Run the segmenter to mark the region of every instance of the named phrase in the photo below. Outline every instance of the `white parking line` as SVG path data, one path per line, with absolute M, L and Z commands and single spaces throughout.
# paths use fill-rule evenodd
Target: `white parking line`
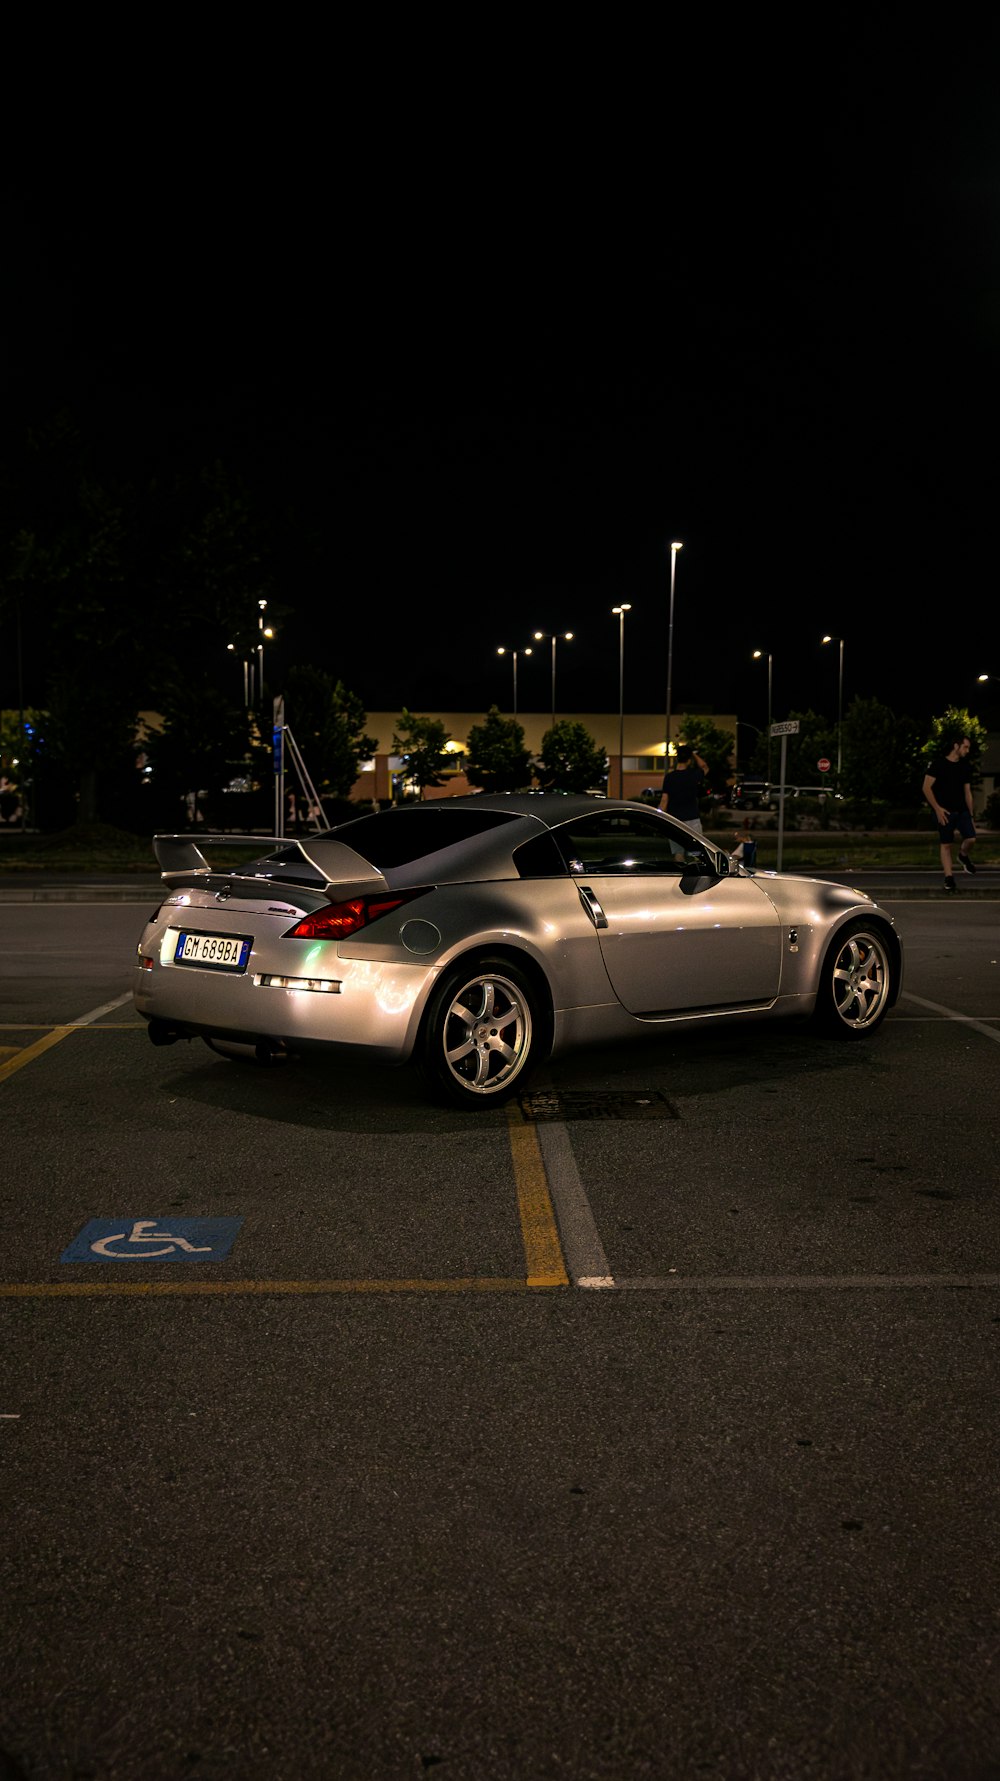
M 689 1276 L 619 1278 L 614 1284 L 618 1291 L 789 1290 L 818 1292 L 831 1290 L 872 1289 L 900 1290 L 933 1288 L 950 1289 L 1000 1288 L 1000 1273 L 896 1276 L 891 1275 L 807 1276 Z
M 963 1014 L 950 1008 L 904 990 L 900 998 L 912 1002 L 952 1021 L 969 1026 L 993 1041 L 1000 1043 L 1000 1030 L 991 1027 L 977 1018 Z
M 124 1005 L 132 1000 L 132 991 L 128 990 L 116 999 L 100 1006 L 78 1017 L 68 1025 L 79 1026 L 88 1025 L 99 1019 L 104 1015 L 113 1011 Z
M 560 1122 L 539 1122 L 536 1129 L 557 1221 L 566 1266 L 573 1284 L 588 1289 L 613 1288 L 615 1283 L 576 1163 L 566 1125 Z

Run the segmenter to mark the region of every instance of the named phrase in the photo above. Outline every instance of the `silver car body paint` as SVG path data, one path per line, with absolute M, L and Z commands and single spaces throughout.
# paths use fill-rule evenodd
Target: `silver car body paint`
M 869 917 L 899 951 L 890 917 L 859 890 L 787 875 L 743 872 L 710 842 L 645 806 L 609 800 L 524 794 L 447 800 L 390 813 L 393 823 L 421 824 L 427 811 L 490 812 L 513 819 L 396 866 L 374 864 L 363 855 L 364 821 L 353 822 L 328 836 L 283 841 L 225 836 L 215 838 L 157 837 L 156 846 L 169 894 L 140 937 L 134 994 L 136 1009 L 150 1020 L 189 1033 L 280 1043 L 290 1049 L 321 1045 L 396 1064 L 410 1057 L 433 988 L 448 967 L 486 955 L 510 958 L 528 971 L 551 1015 L 552 1052 L 694 1022 L 810 1013 L 815 1002 L 821 964 L 837 930 L 857 916 Z M 610 820 L 621 811 L 625 827 L 638 810 L 655 822 L 686 870 L 593 870 L 573 859 L 550 876 L 521 877 L 515 855 L 524 843 L 600 814 Z M 294 922 L 334 901 L 404 891 L 419 892 L 347 939 L 287 939 Z M 177 938 L 183 930 L 251 940 L 246 970 L 231 972 L 176 963 Z M 212 839 L 231 849 L 277 849 L 303 861 L 312 882 L 296 884 L 279 875 L 282 866 L 210 868 L 199 850 Z M 276 987 L 273 976 L 311 987 Z

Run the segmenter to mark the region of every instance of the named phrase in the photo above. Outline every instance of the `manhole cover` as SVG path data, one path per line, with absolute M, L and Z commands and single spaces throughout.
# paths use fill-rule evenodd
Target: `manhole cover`
M 650 1119 L 661 1120 L 679 1117 L 676 1107 L 661 1091 L 584 1091 L 562 1090 L 531 1093 L 520 1096 L 520 1106 L 525 1119 L 532 1122 L 597 1120 L 614 1121 Z

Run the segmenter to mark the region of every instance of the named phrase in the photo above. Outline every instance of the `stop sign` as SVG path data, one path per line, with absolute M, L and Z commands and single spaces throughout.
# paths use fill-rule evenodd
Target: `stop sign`
M 818 760 L 817 764 L 818 770 L 825 773 L 830 770 L 831 762 L 828 758 L 823 757 Z

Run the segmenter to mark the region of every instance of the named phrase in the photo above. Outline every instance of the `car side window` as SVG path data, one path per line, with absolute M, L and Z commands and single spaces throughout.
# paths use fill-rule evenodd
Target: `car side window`
M 633 811 L 615 808 L 598 813 L 559 826 L 552 832 L 569 871 L 573 875 L 678 875 L 695 864 L 710 869 L 710 855 L 668 817 L 637 808 Z
M 565 876 L 567 871 L 566 863 L 550 832 L 546 830 L 514 849 L 513 860 L 520 877 L 528 879 Z

